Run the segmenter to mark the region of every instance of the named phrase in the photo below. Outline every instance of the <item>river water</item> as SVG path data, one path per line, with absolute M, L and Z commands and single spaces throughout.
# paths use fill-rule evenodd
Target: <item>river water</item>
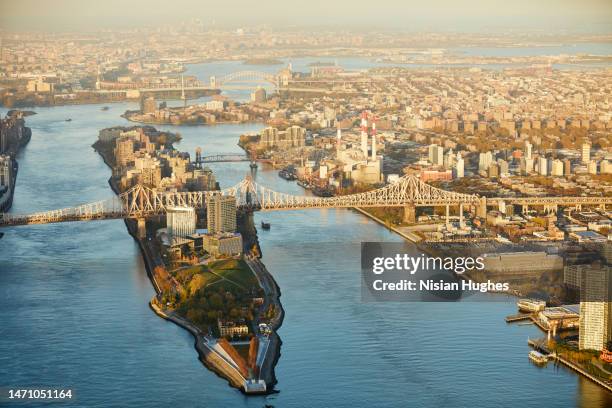
M 260 231 L 263 260 L 279 284 L 286 315 L 279 333 L 283 343 L 276 371 L 278 394 L 248 398 L 204 367 L 198 359 L 191 334 L 157 317 L 146 305 L 154 293 L 137 247 L 121 220 L 7 228 L 0 244 L 0 387 L 72 387 L 77 400 L 60 406 L 97 407 L 119 406 L 126 407 L 226 407 L 231 406 L 260 407 L 269 404 L 278 407 L 399 407 L 412 406 L 513 407 L 603 407 L 612 405 L 610 394 L 561 366 L 536 367 L 528 361 L 527 337 L 542 335 L 532 326 L 506 325 L 502 318 L 516 311 L 514 299 L 499 296 L 495 302 L 425 303 L 362 303 L 360 296 L 360 242 L 365 241 L 399 242 L 401 238 L 359 214 L 349 210 L 308 210 L 256 214 L 257 225 L 262 219 L 273 224 L 270 231 Z M 57 208 L 108 198 L 112 193 L 107 183 L 110 171 L 91 147 L 100 128 L 129 123 L 118 116 L 136 104 L 113 104 L 104 112 L 99 105 L 36 108 L 37 115 L 26 119 L 33 132 L 32 141 L 19 157 L 20 169 L 12 213 L 18 213 Z M 201 145 L 205 154 L 241 152 L 236 144 L 240 133 L 259 129 L 259 124 L 166 128 L 180 131 L 184 138 L 177 148 L 192 152 Z M 248 162 L 212 165 L 222 186 L 227 187 L 241 180 L 249 171 Z M 276 172 L 266 168 L 257 170 L 256 181 L 276 190 L 302 194 L 301 188 L 276 176 Z

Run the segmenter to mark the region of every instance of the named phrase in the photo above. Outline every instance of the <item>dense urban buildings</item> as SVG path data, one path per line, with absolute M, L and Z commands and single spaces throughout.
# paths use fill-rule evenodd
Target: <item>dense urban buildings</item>
M 382 4 L 264 2 L 252 6 L 197 3 L 97 5 L 62 7 L 63 0 L 42 8 L 32 31 L 15 24 L 0 28 L 0 127 L 0 279 L 4 345 L 19 353 L 0 353 L 0 398 L 15 378 L 31 383 L 42 375 L 66 377 L 77 392 L 79 405 L 151 405 L 151 400 L 180 405 L 377 406 L 418 406 L 611 406 L 612 398 L 612 42 L 605 1 L 587 0 L 569 7 L 476 0 L 478 8 L 407 1 Z M 409 278 L 421 283 L 415 302 L 370 302 L 370 269 L 361 243 L 373 242 L 384 251 L 393 246 L 413 261 L 442 261 L 432 270 L 422 264 L 393 284 L 399 300 L 410 300 L 401 285 Z M 9 14 L 27 14 L 29 1 L 0 6 L 0 22 Z M 556 30 L 551 22 L 562 7 L 574 27 Z M 157 315 L 185 329 L 194 339 L 177 343 L 175 326 L 158 321 Z M 19 153 L 30 137 L 25 120 L 35 129 L 35 148 Z M 87 27 L 48 32 L 46 27 L 63 22 Z M 96 384 L 80 377 L 84 364 L 95 374 Z M 129 345 L 130 365 L 113 358 Z M 23 157 L 28 169 L 18 186 L 15 178 Z M 444 381 L 440 373 L 453 373 L 464 381 Z M 243 391 L 224 393 L 219 380 Z M 417 29 L 418 19 L 432 23 L 427 32 Z M 195 353 L 213 374 L 192 363 Z M 486 14 L 486 29 L 470 23 Z M 346 27 L 335 22 L 363 13 Z M 466 385 L 477 382 L 484 391 L 476 394 Z M 425 20 L 421 10 L 430 7 L 433 15 Z M 391 270 L 374 277 L 391 280 Z M 436 290 L 455 283 L 460 290 Z M 475 258 L 483 268 L 465 266 Z M 583 15 L 603 10 L 589 21 Z M 15 190 L 18 204 L 9 212 Z M 460 350 L 447 358 L 446 350 Z

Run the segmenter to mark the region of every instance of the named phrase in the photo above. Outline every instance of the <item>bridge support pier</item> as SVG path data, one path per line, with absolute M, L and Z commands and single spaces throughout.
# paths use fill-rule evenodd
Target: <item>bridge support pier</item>
M 146 219 L 144 218 L 138 218 L 137 221 L 137 226 L 138 230 L 137 235 L 138 233 L 138 238 L 142 239 L 146 238 Z
M 478 206 L 477 211 L 477 216 L 481 218 L 486 219 L 487 211 L 487 201 L 486 197 L 480 197 Z
M 445 223 L 447 230 L 450 229 L 450 207 L 451 206 L 447 205 L 445 207 Z
M 411 224 L 416 222 L 416 209 L 414 205 L 409 205 L 404 207 L 404 215 L 403 220 L 405 223 L 409 223 Z

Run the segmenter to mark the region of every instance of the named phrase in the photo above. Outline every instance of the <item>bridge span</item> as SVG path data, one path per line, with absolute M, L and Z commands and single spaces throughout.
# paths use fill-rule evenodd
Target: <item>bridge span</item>
M 612 197 L 538 197 L 536 201 L 531 201 L 521 204 L 520 198 L 489 198 L 449 191 L 434 187 L 422 181 L 414 175 L 408 175 L 401 178 L 396 182 L 375 190 L 354 194 L 332 197 L 300 196 L 277 192 L 256 183 L 249 177 L 232 187 L 218 191 L 172 192 L 161 191 L 138 185 L 123 193 L 107 200 L 67 208 L 28 214 L 0 213 L 0 227 L 65 222 L 131 218 L 140 220 L 165 214 L 167 208 L 177 206 L 187 206 L 199 209 L 205 208 L 208 198 L 214 195 L 234 196 L 239 209 L 250 211 L 299 210 L 306 209 L 369 207 L 404 207 L 406 219 L 414 220 L 415 207 L 446 207 L 459 206 L 461 218 L 464 206 L 471 207 L 480 216 L 486 216 L 487 206 L 498 205 L 503 201 L 511 204 L 552 206 L 556 205 L 596 205 L 605 207 L 612 204 Z

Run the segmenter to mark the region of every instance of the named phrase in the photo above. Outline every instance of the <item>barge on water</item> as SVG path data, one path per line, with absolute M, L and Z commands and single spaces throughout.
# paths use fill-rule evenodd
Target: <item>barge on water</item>
M 546 364 L 548 361 L 548 356 L 541 353 L 535 350 L 531 350 L 528 355 L 530 360 L 537 364 Z
M 279 171 L 278 175 L 282 178 L 286 180 L 291 181 L 296 180 L 297 178 L 293 171 L 292 171 L 288 169 L 283 169 Z

